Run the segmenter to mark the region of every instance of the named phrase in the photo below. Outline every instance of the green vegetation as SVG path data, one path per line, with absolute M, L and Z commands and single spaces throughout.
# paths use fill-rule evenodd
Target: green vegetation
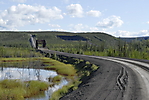
M 58 75 L 54 77 L 52 78 L 53 77 L 49 77 L 49 82 L 52 82 L 52 84 L 59 84 L 61 81 L 63 77 L 60 75 Z
M 39 39 L 41 39 L 46 40 L 47 44 L 47 46 L 50 50 L 54 50 L 58 51 L 71 53 L 78 54 L 82 54 L 86 51 L 91 51 L 95 49 L 95 50 L 97 49 L 102 51 L 110 46 L 116 47 L 117 43 L 118 45 L 118 39 L 114 37 L 101 32 L 87 33 L 77 33 L 61 32 L 36 32 L 38 33 L 33 33 L 31 34 L 36 34 L 36 38 Z M 75 36 L 73 37 L 77 36 L 78 40 L 74 40 L 68 37 L 68 40 L 63 39 L 57 36 L 61 36 L 59 35 L 66 36 Z M 85 38 L 87 40 L 80 39 L 79 37 Z
M 34 57 L 43 57 L 43 55 L 34 51 L 34 50 L 26 48 L 22 48 L 8 47 L 0 47 L 0 58 L 10 58 L 19 57 L 23 58 Z
M 24 98 L 27 98 L 37 94 L 48 89 L 48 85 L 49 87 L 48 83 L 37 81 L 33 81 L 23 82 L 19 80 L 3 80 L 1 81 L 0 82 L 0 100 L 24 100 Z
M 106 45 L 115 45 L 118 41 L 118 39 L 114 37 L 107 34 L 101 32 L 87 33 L 77 33 L 61 32 L 39 32 L 35 33 L 30 33 L 32 34 L 36 34 L 36 38 L 39 39 L 45 39 L 47 42 L 49 48 L 51 49 L 59 47 L 66 45 L 70 46 L 71 45 L 75 45 L 79 46 L 80 44 L 81 41 L 81 44 L 86 44 L 86 42 L 94 44 L 99 45 L 102 43 L 106 43 Z M 80 40 L 78 39 L 79 40 L 74 40 L 68 39 L 71 41 L 65 40 L 63 39 L 58 37 L 59 35 L 66 36 L 77 36 L 82 37 L 86 39 L 88 40 L 86 41 Z
M 23 67 L 29 64 L 33 65 L 28 67 L 33 68 L 37 68 L 42 65 L 44 69 L 53 70 L 55 70 L 59 75 L 53 78 L 53 84 L 57 84 L 60 82 L 60 78 L 64 77 L 68 79 L 69 81 L 72 80 L 74 81 L 74 78 L 77 76 L 76 71 L 72 65 L 61 63 L 55 60 L 51 60 L 53 59 L 43 57 L 43 55 L 32 50 L 28 48 L 28 49 L 12 47 L 1 47 L 0 52 L 0 65 L 3 67 L 13 67 L 11 66 L 18 67 Z M 3 80 L 5 81 L 1 83 L 4 83 L 6 88 L 2 88 L 0 92 L 0 100 L 6 100 L 11 99 L 18 100 L 22 100 L 31 96 L 34 95 L 38 94 L 38 92 L 43 91 L 40 87 L 44 87 L 46 85 L 43 83 L 39 84 L 38 81 L 34 82 L 35 81 L 26 82 L 24 83 L 17 80 L 18 81 L 7 80 Z M 27 88 L 25 87 L 23 87 L 27 85 L 31 86 Z M 12 83 L 13 84 L 8 84 L 8 83 Z M 47 88 L 49 85 L 45 88 L 47 89 Z M 62 75 L 61 77 L 59 76 Z M 0 87 L 2 87 L 1 85 Z M 11 88 L 12 87 L 14 88 Z
M 11 67 L 22 68 L 26 68 L 26 66 L 29 66 L 27 68 L 43 68 L 41 67 L 43 63 L 42 60 L 39 59 L 47 59 L 43 57 L 39 57 L 27 58 L 22 58 L 18 57 L 16 58 L 1 58 L 0 61 L 0 66 L 3 67 Z
M 88 51 L 84 52 L 84 54 L 89 55 L 103 56 L 107 56 L 120 57 L 134 58 L 137 59 L 145 59 L 149 60 L 149 55 L 148 57 L 149 53 L 149 40 L 138 41 L 136 40 L 131 42 L 126 43 L 128 42 L 119 41 L 118 45 L 116 46 L 118 47 L 112 47 L 112 46 L 108 48 L 103 50 L 103 51 L 98 50 L 96 51 Z
M 27 62 L 28 65 L 28 62 L 35 62 L 35 61 L 39 62 L 40 61 L 40 65 L 38 64 L 38 66 L 44 65 L 44 67 L 43 68 L 48 70 L 55 70 L 60 75 L 56 76 L 54 78 L 51 78 L 53 80 L 49 82 L 52 82 L 53 85 L 50 84 L 49 85 L 53 86 L 53 85 L 55 85 L 55 84 L 59 84 L 61 81 L 62 78 L 67 78 L 68 81 L 70 81 L 69 84 L 71 85 L 71 87 L 73 87 L 76 86 L 77 87 L 74 83 L 76 83 L 76 81 L 77 80 L 76 77 L 77 77 L 76 71 L 72 65 L 69 64 L 65 64 L 55 60 L 53 60 L 49 58 L 46 58 L 46 57 L 33 57 L 33 58 L 1 58 L 1 60 L 0 63 L 2 63 L 3 66 L 6 63 L 7 65 L 6 67 L 7 67 L 11 64 L 15 65 L 16 68 L 16 65 L 15 64 L 18 63 L 18 67 L 20 67 L 22 65 L 23 66 L 24 63 L 23 62 Z M 38 85 L 38 81 L 34 82 L 34 81 L 30 81 L 31 84 L 28 85 L 31 86 L 32 88 L 31 90 L 29 86 L 29 90 L 28 89 L 27 90 L 24 90 L 21 88 L 18 89 L 18 88 L 16 89 L 16 92 L 14 88 L 13 91 L 11 91 L 12 89 L 11 87 L 17 88 L 16 87 L 20 87 L 20 83 L 21 81 L 18 80 L 13 80 L 14 81 L 13 84 L 10 84 L 10 83 L 12 83 L 11 81 L 12 81 L 12 80 L 5 80 L 4 82 L 1 83 L 4 83 L 5 85 L 8 85 L 3 87 L 7 87 L 7 89 L 9 90 L 8 93 L 7 92 L 4 92 L 5 93 L 9 100 L 10 98 L 14 98 L 14 96 L 15 96 L 15 100 L 18 100 L 22 98 L 23 99 L 25 97 L 26 98 L 26 97 L 29 97 L 38 93 L 36 93 L 34 94 L 34 92 L 37 92 L 38 91 L 38 86 L 44 86 L 44 84 L 42 85 L 42 84 L 40 84 Z M 21 94 L 15 95 L 15 94 L 10 94 L 10 97 L 9 94 L 10 92 L 14 92 L 17 93 L 17 91 Z M 27 86 L 28 82 L 26 83 L 26 82 L 24 82 Z M 19 92 L 19 89 L 20 91 L 24 91 L 24 92 Z M 33 68 L 36 68 L 37 66 L 35 66 Z M 69 89 L 67 85 L 65 88 L 67 87 Z M 27 94 L 24 94 L 24 92 Z M 3 91 L 3 89 L 1 91 Z M 27 91 L 27 93 L 25 91 Z M 2 92 L 0 92 L 0 93 L 2 93 Z M 3 96 L 4 94 L 2 94 Z M 8 63 L 10 63 L 8 64 Z M 67 90 L 67 91 L 69 91 Z M 20 96 L 20 95 L 22 95 Z M 5 99 L 3 98 L 3 99 Z M 20 64 L 19 63 L 20 63 Z M 49 79 L 50 80 L 50 79 Z M 22 83 L 23 83 L 23 82 Z M 9 83 L 9 84 L 8 83 Z M 18 84 L 19 84 L 19 85 Z M 21 85 L 22 86 L 22 85 Z M 1 86 L 0 86 L 1 87 Z M 15 87 L 16 86 L 16 87 Z M 40 87 L 39 87 L 40 88 Z M 36 91 L 35 90 L 36 90 Z M 0 94 L 1 95 L 1 94 Z M 7 96 L 8 95 L 8 96 Z M 23 95 L 23 96 L 22 96 Z M 5 97 L 5 96 L 4 96 Z M 0 100 L 1 100 L 1 99 Z
M 31 68 L 41 68 L 40 66 L 45 66 L 41 69 L 52 70 L 56 71 L 59 75 L 65 76 L 67 78 L 73 79 L 73 77 L 77 75 L 76 72 L 75 68 L 71 65 L 69 64 L 65 64 L 58 61 L 54 60 L 50 58 L 42 57 L 35 57 L 31 58 L 1 58 L 0 61 L 0 65 L 3 67 L 13 66 L 18 67 L 25 67 L 23 66 L 30 64 L 28 63 L 32 63 L 37 66 L 28 66 Z
M 72 91 L 78 88 L 78 85 L 82 83 L 83 82 L 85 82 L 90 75 L 99 68 L 99 67 L 94 64 L 91 64 L 90 62 L 78 59 L 75 58 L 62 56 L 60 57 L 57 56 L 57 59 L 58 57 L 60 61 L 68 64 L 69 65 L 73 65 L 75 69 L 77 72 L 76 71 L 77 75 L 78 76 L 73 77 L 73 80 L 71 77 L 71 79 L 68 85 L 64 86 L 63 87 L 52 94 L 50 100 L 60 100 L 58 99 L 67 93 Z M 67 70 L 61 70 L 65 72 L 62 73 L 67 73 L 67 71 L 72 73 L 71 71 Z M 70 76 L 72 77 L 72 75 Z M 66 78 L 66 75 L 65 76 Z M 70 80 L 70 77 L 69 78 Z
M 127 42 L 123 41 L 118 38 L 115 38 L 111 36 L 101 33 L 95 33 L 91 34 L 89 33 L 83 34 L 79 33 L 81 34 L 74 33 L 76 34 L 66 33 L 58 33 L 56 36 L 56 33 L 52 34 L 52 37 L 50 33 L 44 33 L 44 35 L 36 32 L 37 38 L 41 38 L 47 40 L 48 48 L 52 50 L 56 50 L 58 51 L 71 53 L 78 54 L 92 55 L 99 56 L 107 56 L 120 57 L 124 57 L 140 59 L 148 59 L 149 61 L 149 42 L 148 40 L 138 41 L 136 40 L 131 42 Z M 77 62 L 73 61 L 72 60 L 73 64 L 76 63 L 76 66 L 74 66 L 77 70 L 77 74 L 80 76 L 82 76 L 81 79 L 86 79 L 85 77 L 90 75 L 91 73 L 89 69 L 96 70 L 98 67 L 96 65 L 92 65 L 92 67 L 89 67 L 89 65 L 85 65 L 85 61 L 81 61 Z M 73 35 L 78 35 L 86 38 L 89 41 L 74 41 L 62 40 L 62 39 L 57 37 L 57 35 L 69 36 L 70 34 Z M 63 89 L 58 90 L 59 93 L 55 93 L 52 95 L 61 94 L 65 93 L 65 89 L 61 88 Z M 53 58 L 59 60 L 61 59 L 55 55 L 54 54 Z M 68 61 L 65 59 L 66 60 L 61 60 L 65 63 L 71 62 L 72 61 Z M 52 39 L 47 39 L 50 37 Z M 83 66 L 81 69 L 80 66 Z M 52 98 L 54 97 L 53 95 L 52 97 Z M 57 96 L 55 96 L 55 97 L 59 97 Z M 77 67 L 78 66 L 80 67 Z M 61 92 L 62 90 L 62 93 Z
M 58 51 L 71 53 L 78 54 L 92 55 L 101 56 L 109 56 L 120 57 L 124 57 L 140 59 L 149 59 L 149 40 L 143 40 L 143 37 L 140 41 L 140 39 L 132 39 L 134 40 L 130 42 L 127 42 L 120 39 L 122 38 L 116 38 L 114 37 L 101 32 L 85 33 L 78 33 L 60 32 L 45 32 L 41 34 L 41 32 L 37 33 L 33 33 L 31 34 L 36 34 L 36 38 L 41 39 L 45 39 L 47 42 L 47 46 L 49 49 Z M 61 36 L 59 35 L 66 36 L 79 36 L 84 38 L 88 40 L 85 41 L 81 40 L 65 40 L 61 38 L 60 38 L 56 36 Z M 128 41 L 128 39 L 126 40 Z
M 29 39 L 30 38 L 29 33 L 23 32 L 10 32 L 6 31 L 5 33 L 5 31 L 1 31 L 0 34 L 0 46 L 10 47 L 23 48 L 31 48 L 30 44 Z
M 0 32 L 0 60 L 1 58 L 0 64 L 7 66 L 8 65 L 4 65 L 9 62 L 9 63 L 14 64 L 17 62 L 22 62 L 37 61 L 35 62 L 41 61 L 36 65 L 44 65 L 44 69 L 50 70 L 54 70 L 61 76 L 54 77 L 53 79 L 53 83 L 56 82 L 60 82 L 61 78 L 65 78 L 70 81 L 68 85 L 60 89 L 52 94 L 51 100 L 57 100 L 66 93 L 74 90 L 77 89 L 78 85 L 80 84 L 88 78 L 92 73 L 98 69 L 98 66 L 95 65 L 87 61 L 82 60 L 74 58 L 61 56 L 57 56 L 56 54 L 45 54 L 46 57 L 50 57 L 56 60 L 52 60 L 48 58 L 41 58 L 45 55 L 41 55 L 40 53 L 36 53 L 31 47 L 29 42 L 29 38 L 30 38 L 29 34 L 35 35 L 35 38 L 40 39 L 46 40 L 47 46 L 49 49 L 58 51 L 71 53 L 78 54 L 92 55 L 99 56 L 107 56 L 120 57 L 124 57 L 140 59 L 148 59 L 149 61 L 149 40 L 142 40 L 140 41 L 136 40 L 129 42 L 122 41 L 120 38 L 116 38 L 114 37 L 101 32 L 87 33 L 80 33 L 58 32 Z M 72 40 L 68 38 L 76 38 L 76 37 L 80 39 L 76 39 Z M 64 36 L 65 38 L 66 39 L 62 38 L 59 37 Z M 54 61 L 57 60 L 59 61 Z M 60 61 L 62 62 L 57 62 Z
M 149 59 L 148 55 L 147 57 L 149 51 L 148 40 L 145 40 L 141 39 L 141 41 L 138 41 L 137 39 L 127 43 L 119 39 L 101 32 L 85 33 L 79 33 L 59 32 L 35 32 L 9 32 L 1 31 L 0 34 L 0 46 L 8 47 L 26 48 L 31 48 L 29 41 L 30 36 L 28 35 L 31 34 L 35 34 L 37 39 L 45 39 L 47 43 L 47 47 L 52 50 L 56 50 L 59 51 L 72 53 L 79 54 L 95 55 L 100 56 L 108 56 L 125 57 L 143 59 Z M 78 36 L 87 39 L 87 41 L 79 40 L 71 40 L 73 41 L 69 40 L 70 41 L 57 37 L 61 35 L 62 36 Z M 6 57 L 14 57 L 12 56 L 18 57 L 22 55 L 19 53 L 13 52 L 9 52 L 13 50 L 7 51 Z M 31 52 L 26 51 L 22 56 L 29 56 L 32 54 L 28 54 Z M 3 54 L 0 54 L 0 56 L 4 55 L 6 52 L 5 53 L 3 49 Z M 1 47 L 0 50 L 2 50 Z M 14 51 L 18 51 L 16 50 L 14 50 Z
M 6 32 L 5 34 L 5 31 L 3 35 L 3 33 L 0 33 L 0 37 L 2 41 L 0 45 L 0 63 L 2 67 L 12 67 L 10 66 L 21 67 L 26 66 L 26 64 L 31 64 L 29 63 L 33 62 L 32 64 L 35 66 L 36 64 L 35 62 L 38 62 L 37 67 L 42 65 L 44 69 L 52 69 L 56 71 L 59 75 L 53 78 L 53 83 L 56 82 L 60 81 L 63 77 L 67 78 L 67 80 L 74 82 L 76 75 L 76 71 L 73 66 L 68 64 L 64 64 L 54 60 L 52 60 L 49 58 L 44 58 L 40 53 L 34 52 L 36 51 L 30 48 L 29 39 L 29 33 L 20 33 L 19 35 L 12 32 L 8 33 Z M 43 89 L 41 87 L 44 87 L 45 85 L 44 83 L 38 84 L 38 81 L 34 82 L 35 81 L 24 82 L 13 80 L 3 80 L 5 81 L 1 83 L 4 83 L 6 88 L 2 88 L 0 92 L 0 96 L 4 96 L 2 98 L 3 100 L 7 99 L 11 99 L 20 100 L 24 98 L 29 97 L 33 95 L 38 94 L 38 91 L 42 91 Z M 8 83 L 12 83 L 13 84 L 8 84 Z M 65 69 L 69 69 L 69 71 L 67 70 Z M 32 68 L 31 66 L 28 67 Z M 23 89 L 25 88 L 26 90 Z M 1 92 L 4 91 L 6 92 Z M 13 41 L 12 39 L 13 37 Z M 1 85 L 0 87 L 2 87 Z M 45 67 L 46 66 L 48 67 Z M 26 86 L 28 87 L 25 87 Z M 44 89 L 45 90 L 45 87 Z
M 1 63 L 2 67 L 5 67 L 4 65 L 6 64 L 7 65 L 6 67 L 8 67 L 8 65 L 12 64 L 10 65 L 17 67 L 24 67 L 22 66 L 30 63 L 32 62 L 33 63 L 37 66 L 30 66 L 32 69 L 32 67 L 34 68 L 38 68 L 39 65 L 40 66 L 44 66 L 43 69 L 52 70 L 56 71 L 59 75 L 65 76 L 67 78 L 71 78 L 77 75 L 76 72 L 75 68 L 71 65 L 69 64 L 65 64 L 61 62 L 54 60 L 50 58 L 42 57 L 35 57 L 31 58 L 1 58 L 0 61 L 0 65 Z M 15 66 L 17 62 L 18 66 Z M 38 66 L 36 64 L 35 63 L 39 64 L 38 65 Z
M 51 62 L 49 66 L 45 67 L 45 69 L 51 70 L 55 70 L 58 74 L 64 76 L 69 79 L 72 79 L 77 75 L 76 72 L 75 68 L 71 65 L 70 64 L 66 64 L 59 62 L 55 60 L 49 59 L 50 63 Z M 52 65 L 54 66 L 51 66 Z
M 81 84 L 76 82 L 74 84 L 70 83 L 72 84 L 69 83 L 68 85 L 64 86 L 60 89 L 59 89 L 55 92 L 53 93 L 50 99 L 51 100 L 59 100 L 59 98 L 63 96 L 67 93 L 70 92 L 68 91 L 72 89 L 73 90 L 77 89 L 77 86 L 74 85 L 78 84 L 76 85 Z

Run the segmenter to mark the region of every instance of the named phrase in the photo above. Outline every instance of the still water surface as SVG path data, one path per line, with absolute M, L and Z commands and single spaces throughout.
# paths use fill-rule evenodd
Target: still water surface
M 18 68 L 0 68 L 0 80 L 9 79 L 19 79 L 23 81 L 37 80 L 42 81 L 48 82 L 48 78 L 51 77 L 53 77 L 57 75 L 58 74 L 54 71 L 45 70 L 41 69 L 34 69 Z M 64 78 L 59 85 L 55 85 L 54 87 L 49 87 L 49 89 L 40 95 L 26 99 L 27 100 L 49 100 L 50 96 L 53 92 L 57 90 L 68 83 L 68 80 L 67 82 Z

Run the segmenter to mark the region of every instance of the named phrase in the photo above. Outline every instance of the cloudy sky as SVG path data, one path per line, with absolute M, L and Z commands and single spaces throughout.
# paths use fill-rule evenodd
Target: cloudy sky
M 114 36 L 119 37 L 126 37 L 145 36 L 149 36 L 149 0 L 0 0 L 0 30 L 39 30 L 71 31 L 75 32 L 86 31 L 94 31 L 105 32 Z

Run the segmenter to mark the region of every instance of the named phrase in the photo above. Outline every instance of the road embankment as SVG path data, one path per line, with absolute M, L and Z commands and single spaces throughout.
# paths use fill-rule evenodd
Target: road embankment
M 129 62 L 119 61 L 112 58 L 104 57 L 100 57 L 83 55 L 73 54 L 55 51 L 50 50 L 41 48 L 40 50 L 45 53 L 49 53 L 58 55 L 62 55 L 66 56 L 71 57 L 82 59 L 88 61 L 92 63 L 100 66 L 100 68 L 95 72 L 86 80 L 84 80 L 83 84 L 80 85 L 78 89 L 72 92 L 61 98 L 61 100 L 140 100 L 144 99 L 147 100 L 147 95 L 143 93 L 148 91 L 144 88 L 145 84 L 144 82 L 142 84 L 141 80 L 143 80 L 144 81 L 140 75 L 140 74 L 130 67 L 131 66 Z M 128 62 L 129 64 L 129 65 L 127 64 Z

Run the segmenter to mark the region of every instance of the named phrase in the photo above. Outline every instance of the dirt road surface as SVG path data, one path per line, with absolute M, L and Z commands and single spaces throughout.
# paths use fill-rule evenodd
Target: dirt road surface
M 113 58 L 108 58 L 110 59 L 104 57 L 98 58 L 98 57 L 82 55 L 72 54 L 60 52 L 49 50 L 39 49 L 43 51 L 41 52 L 48 53 L 55 53 L 58 55 L 63 55 L 71 57 L 80 58 L 90 62 L 99 66 L 100 66 L 98 70 L 92 74 L 91 75 L 88 79 L 84 80 L 82 84 L 80 84 L 78 89 L 74 91 L 69 93 L 60 99 L 61 100 L 149 100 L 148 95 L 148 90 L 147 81 L 149 82 L 147 79 L 143 78 L 144 76 L 140 73 L 148 73 L 148 71 L 142 69 L 142 72 L 138 72 L 140 71 L 136 70 L 140 68 L 136 66 L 138 65 L 132 65 L 134 64 L 124 61 L 120 61 L 116 60 Z
M 45 53 L 49 53 L 54 54 L 61 55 L 83 59 L 99 66 L 100 66 L 99 69 L 88 77 L 88 79 L 84 80 L 82 84 L 80 84 L 78 89 L 74 91 L 69 93 L 60 99 L 61 100 L 149 100 L 149 61 L 145 60 L 140 60 L 134 61 L 134 59 L 121 59 L 117 58 L 103 57 L 92 56 L 73 54 L 55 51 L 50 50 L 42 48 L 39 48 L 38 50 Z M 34 44 L 33 46 L 35 49 L 35 42 L 32 38 L 30 43 Z

